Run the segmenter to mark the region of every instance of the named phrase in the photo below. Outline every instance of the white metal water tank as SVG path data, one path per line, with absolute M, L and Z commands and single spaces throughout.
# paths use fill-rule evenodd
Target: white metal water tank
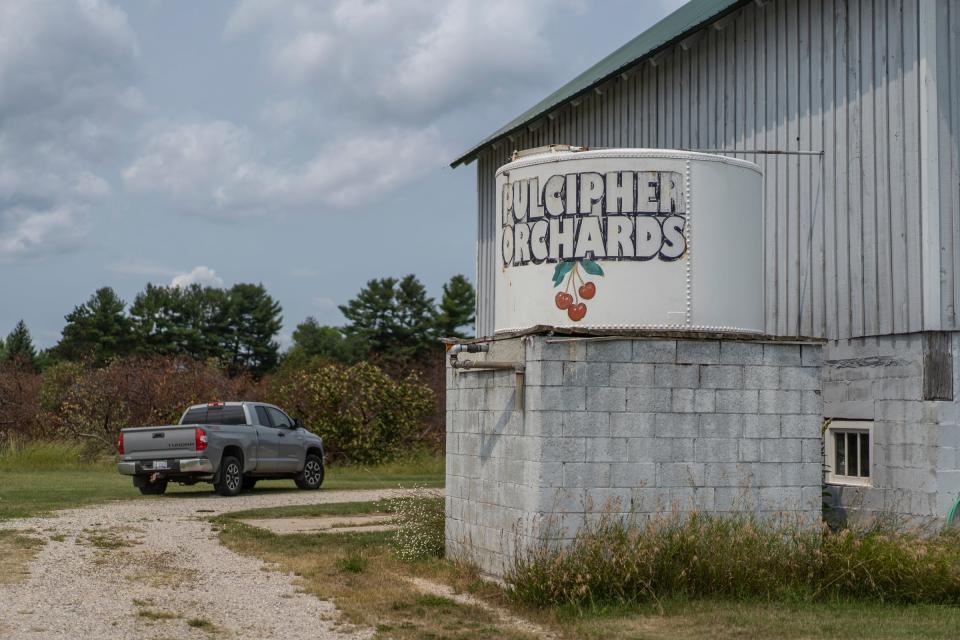
M 499 169 L 496 177 L 499 268 L 495 286 L 495 331 L 517 331 L 540 325 L 602 329 L 637 329 L 763 332 L 762 229 L 762 175 L 756 164 L 723 156 L 661 149 L 608 149 L 587 151 L 548 150 L 521 157 Z

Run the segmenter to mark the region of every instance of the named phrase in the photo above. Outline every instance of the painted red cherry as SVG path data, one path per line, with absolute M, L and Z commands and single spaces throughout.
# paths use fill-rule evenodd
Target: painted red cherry
M 567 310 L 569 318 L 574 321 L 578 321 L 584 318 L 586 314 L 587 309 L 586 305 L 582 303 L 578 303 L 570 306 Z
M 592 282 L 586 282 L 578 289 L 580 297 L 584 299 L 589 300 L 593 298 L 596 292 L 596 285 Z
M 558 309 L 563 310 L 568 309 L 573 302 L 573 296 L 567 293 L 563 292 L 558 292 L 555 297 L 555 302 Z

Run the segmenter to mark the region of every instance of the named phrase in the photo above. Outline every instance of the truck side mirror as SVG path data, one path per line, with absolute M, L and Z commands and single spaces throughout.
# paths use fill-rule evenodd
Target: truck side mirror
M 293 425 L 294 428 L 304 428 L 304 426 L 302 422 L 299 418 L 294 418 Z

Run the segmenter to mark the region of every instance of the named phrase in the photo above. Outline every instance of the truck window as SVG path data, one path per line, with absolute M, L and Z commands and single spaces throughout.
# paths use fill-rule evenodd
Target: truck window
M 199 407 L 188 410 L 180 424 L 239 425 L 246 424 L 246 417 L 242 406 L 237 405 L 227 406 Z
M 281 411 L 272 407 L 266 407 L 271 419 L 273 426 L 277 428 L 288 428 L 292 427 L 292 423 L 288 417 Z
M 256 406 L 255 411 L 257 424 L 264 426 L 271 426 L 271 424 L 265 407 L 261 406 Z
M 181 421 L 181 424 L 206 424 L 207 408 L 205 407 L 194 407 L 196 408 L 189 409 Z
M 221 420 L 220 424 L 227 425 L 242 425 L 246 424 L 246 417 L 242 406 L 236 405 L 228 406 L 222 408 L 220 416 Z

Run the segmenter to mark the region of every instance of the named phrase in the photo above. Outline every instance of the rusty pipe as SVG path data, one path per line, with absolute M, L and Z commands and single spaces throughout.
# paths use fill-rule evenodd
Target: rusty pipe
M 524 371 L 525 365 L 521 363 L 501 361 L 488 361 L 456 360 L 451 358 L 451 366 L 456 369 L 463 369 L 467 370 L 474 369 L 514 370 L 520 372 Z

